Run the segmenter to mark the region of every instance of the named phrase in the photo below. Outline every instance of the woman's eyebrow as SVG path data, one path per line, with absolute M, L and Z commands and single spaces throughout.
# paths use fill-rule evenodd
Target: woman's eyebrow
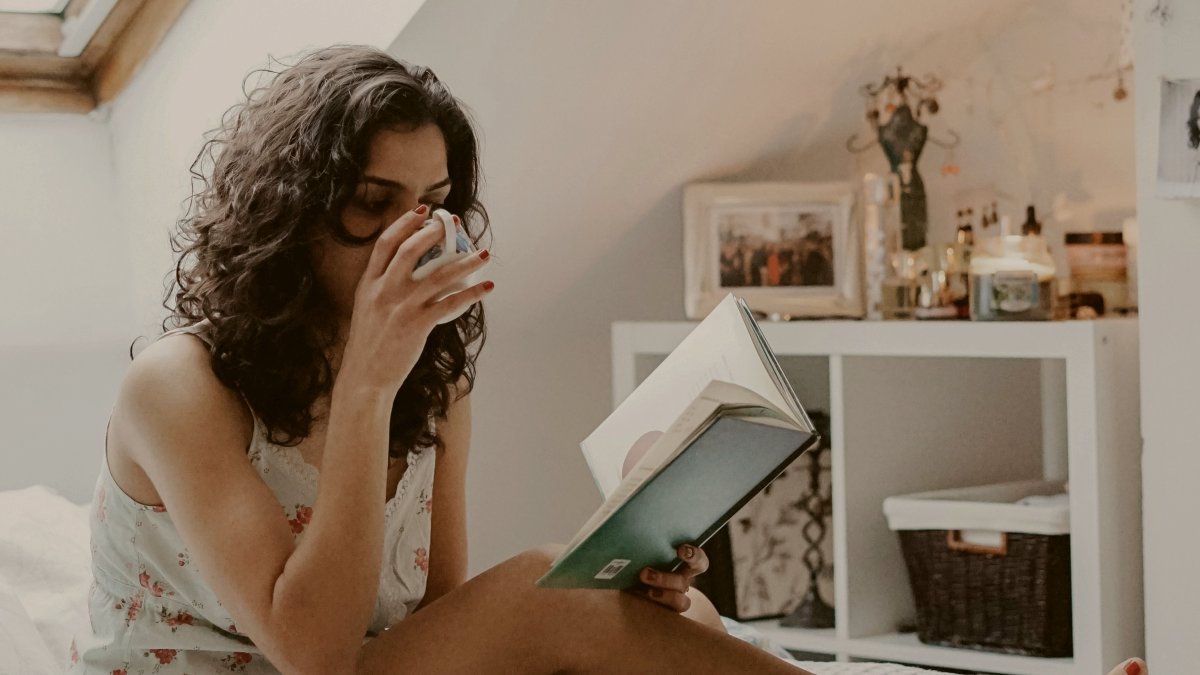
M 406 190 L 407 186 L 402 183 L 381 177 L 369 175 L 364 175 L 361 182 L 375 184 L 402 190 Z M 426 193 L 446 186 L 451 185 L 451 179 L 447 177 L 435 184 L 428 187 Z

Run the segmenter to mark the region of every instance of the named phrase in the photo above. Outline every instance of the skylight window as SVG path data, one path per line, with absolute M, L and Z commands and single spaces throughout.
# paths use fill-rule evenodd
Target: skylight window
M 68 3 L 68 0 L 0 0 L 0 12 L 57 14 L 61 13 Z
M 190 0 L 0 0 L 0 112 L 59 112 L 86 113 L 115 98 L 164 36 Z

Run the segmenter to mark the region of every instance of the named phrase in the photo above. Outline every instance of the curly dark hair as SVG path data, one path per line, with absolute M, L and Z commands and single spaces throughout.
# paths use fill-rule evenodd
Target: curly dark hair
M 343 225 L 341 215 L 364 171 L 371 138 L 382 129 L 410 130 L 435 123 L 445 139 L 451 189 L 443 207 L 459 216 L 476 244 L 490 228 L 486 210 L 478 199 L 480 172 L 476 135 L 466 109 L 428 68 L 402 62 L 373 47 L 339 45 L 306 54 L 288 67 L 255 71 L 268 81 L 245 93 L 246 100 L 228 110 L 192 164 L 193 189 L 171 245 L 178 259 L 163 304 L 169 312 L 162 330 L 201 325 L 211 345 L 211 367 L 222 383 L 240 392 L 268 431 L 270 442 L 295 446 L 312 431 L 314 402 L 331 391 L 335 374 L 325 351 L 336 337 L 328 299 L 317 284 L 308 247 L 324 234 L 350 245 L 370 245 L 376 237 L 354 237 Z M 416 365 L 398 391 L 391 411 L 389 455 L 399 457 L 409 450 L 444 445 L 430 418 L 445 416 L 454 391 L 460 399 L 474 387 L 476 360 L 487 336 L 483 308 L 478 302 L 456 320 L 434 328 Z

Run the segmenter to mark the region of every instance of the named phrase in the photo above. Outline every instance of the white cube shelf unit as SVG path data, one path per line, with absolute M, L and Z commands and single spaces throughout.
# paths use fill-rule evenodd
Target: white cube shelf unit
M 1030 323 L 813 321 L 762 324 L 763 331 L 807 409 L 826 409 L 831 415 L 833 596 L 838 616 L 834 630 L 781 629 L 773 620 L 758 623 L 761 629 L 789 649 L 828 654 L 839 660 L 878 660 L 1010 675 L 1096 675 L 1144 649 L 1141 544 L 1141 449 L 1136 318 Z M 916 616 L 900 546 L 882 513 L 882 500 L 890 495 L 1033 478 L 1069 480 L 1074 655 L 1070 658 L 1040 658 L 925 645 L 900 628 Z M 617 322 L 612 327 L 614 404 L 618 403 L 697 325 L 692 322 Z

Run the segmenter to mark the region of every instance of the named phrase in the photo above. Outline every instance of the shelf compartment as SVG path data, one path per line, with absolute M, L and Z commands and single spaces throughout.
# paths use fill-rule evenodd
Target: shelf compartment
M 839 530 L 846 538 L 846 563 L 839 569 L 846 577 L 847 634 L 849 638 L 888 633 L 914 621 L 915 611 L 905 564 L 896 533 L 889 529 L 882 507 L 885 497 L 935 490 L 1041 478 L 1043 466 L 1039 359 L 998 359 L 863 357 L 842 357 L 844 448 L 834 459 L 844 463 L 845 484 L 833 486 L 844 495 L 845 522 Z

